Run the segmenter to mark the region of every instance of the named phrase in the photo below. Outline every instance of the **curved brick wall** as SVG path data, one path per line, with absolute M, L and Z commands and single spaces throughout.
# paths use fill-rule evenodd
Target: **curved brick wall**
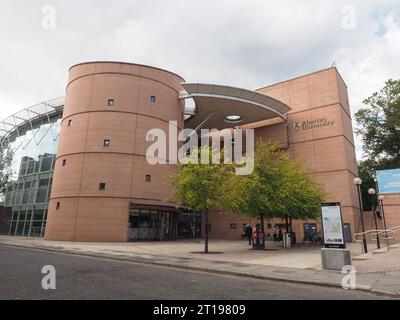
M 70 71 L 55 170 L 45 236 L 49 240 L 90 241 L 126 241 L 128 229 L 129 203 L 152 205 L 165 205 L 165 201 L 172 195 L 167 181 L 168 175 L 176 170 L 176 165 L 162 165 L 152 166 L 147 163 L 144 153 L 151 142 L 146 142 L 146 132 L 153 128 L 159 128 L 168 133 L 168 121 L 178 121 L 178 129 L 183 128 L 183 102 L 178 101 L 178 93 L 181 88 L 182 78 L 167 71 L 146 66 L 122 63 L 95 62 L 76 65 Z M 106 183 L 105 191 L 99 191 L 99 183 Z M 110 139 L 110 147 L 104 147 L 104 139 Z M 114 99 L 114 106 L 108 106 L 108 99 Z M 151 182 L 145 182 L 145 175 L 151 175 Z M 156 97 L 156 103 L 151 101 L 151 95 Z

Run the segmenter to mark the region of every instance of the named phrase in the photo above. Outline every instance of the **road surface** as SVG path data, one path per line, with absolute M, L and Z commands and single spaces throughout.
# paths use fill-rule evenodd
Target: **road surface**
M 46 252 L 0 245 L 0 299 L 152 299 L 183 300 L 187 299 L 206 300 L 219 300 L 228 299 L 243 300 L 288 299 L 370 299 L 383 298 L 366 292 L 342 290 L 335 288 L 253 279 L 204 273 L 105 259 Z M 42 278 L 47 275 L 40 272 L 45 265 L 54 266 L 56 271 L 56 290 L 43 290 L 42 285 Z

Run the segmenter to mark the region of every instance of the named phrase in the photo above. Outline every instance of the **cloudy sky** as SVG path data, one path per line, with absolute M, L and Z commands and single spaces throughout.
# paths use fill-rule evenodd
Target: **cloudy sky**
M 383 86 L 384 82 L 390 78 L 400 79 L 400 0 L 343 1 L 339 0 L 167 0 L 69 0 L 32 0 L 28 1 L 0 0 L 0 118 L 41 101 L 64 95 L 68 68 L 79 62 L 95 60 L 111 60 L 133 62 L 153 65 L 171 70 L 181 75 L 188 81 L 209 82 L 232 85 L 253 89 L 331 66 L 334 61 L 348 86 L 353 113 L 362 106 L 362 100 Z M 55 9 L 55 23 L 48 19 Z M 357 142 L 358 156 L 361 145 Z

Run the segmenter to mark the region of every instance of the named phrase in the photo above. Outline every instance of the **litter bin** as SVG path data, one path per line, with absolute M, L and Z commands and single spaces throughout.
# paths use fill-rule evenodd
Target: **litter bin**
M 288 249 L 292 247 L 291 237 L 290 233 L 285 233 L 283 236 L 283 248 Z
M 265 237 L 264 233 L 260 232 L 254 232 L 252 235 L 252 249 L 255 250 L 265 250 Z

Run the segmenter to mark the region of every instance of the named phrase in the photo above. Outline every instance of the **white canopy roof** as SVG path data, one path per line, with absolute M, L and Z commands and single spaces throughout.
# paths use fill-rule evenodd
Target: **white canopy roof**
M 185 127 L 195 129 L 203 128 L 212 129 L 223 129 L 255 122 L 279 117 L 286 120 L 287 113 L 292 109 L 284 103 L 274 98 L 258 92 L 245 89 L 227 86 L 211 84 L 191 83 L 181 83 L 186 92 L 180 92 L 180 99 L 191 98 L 195 100 L 196 106 L 195 114 L 185 121 Z

